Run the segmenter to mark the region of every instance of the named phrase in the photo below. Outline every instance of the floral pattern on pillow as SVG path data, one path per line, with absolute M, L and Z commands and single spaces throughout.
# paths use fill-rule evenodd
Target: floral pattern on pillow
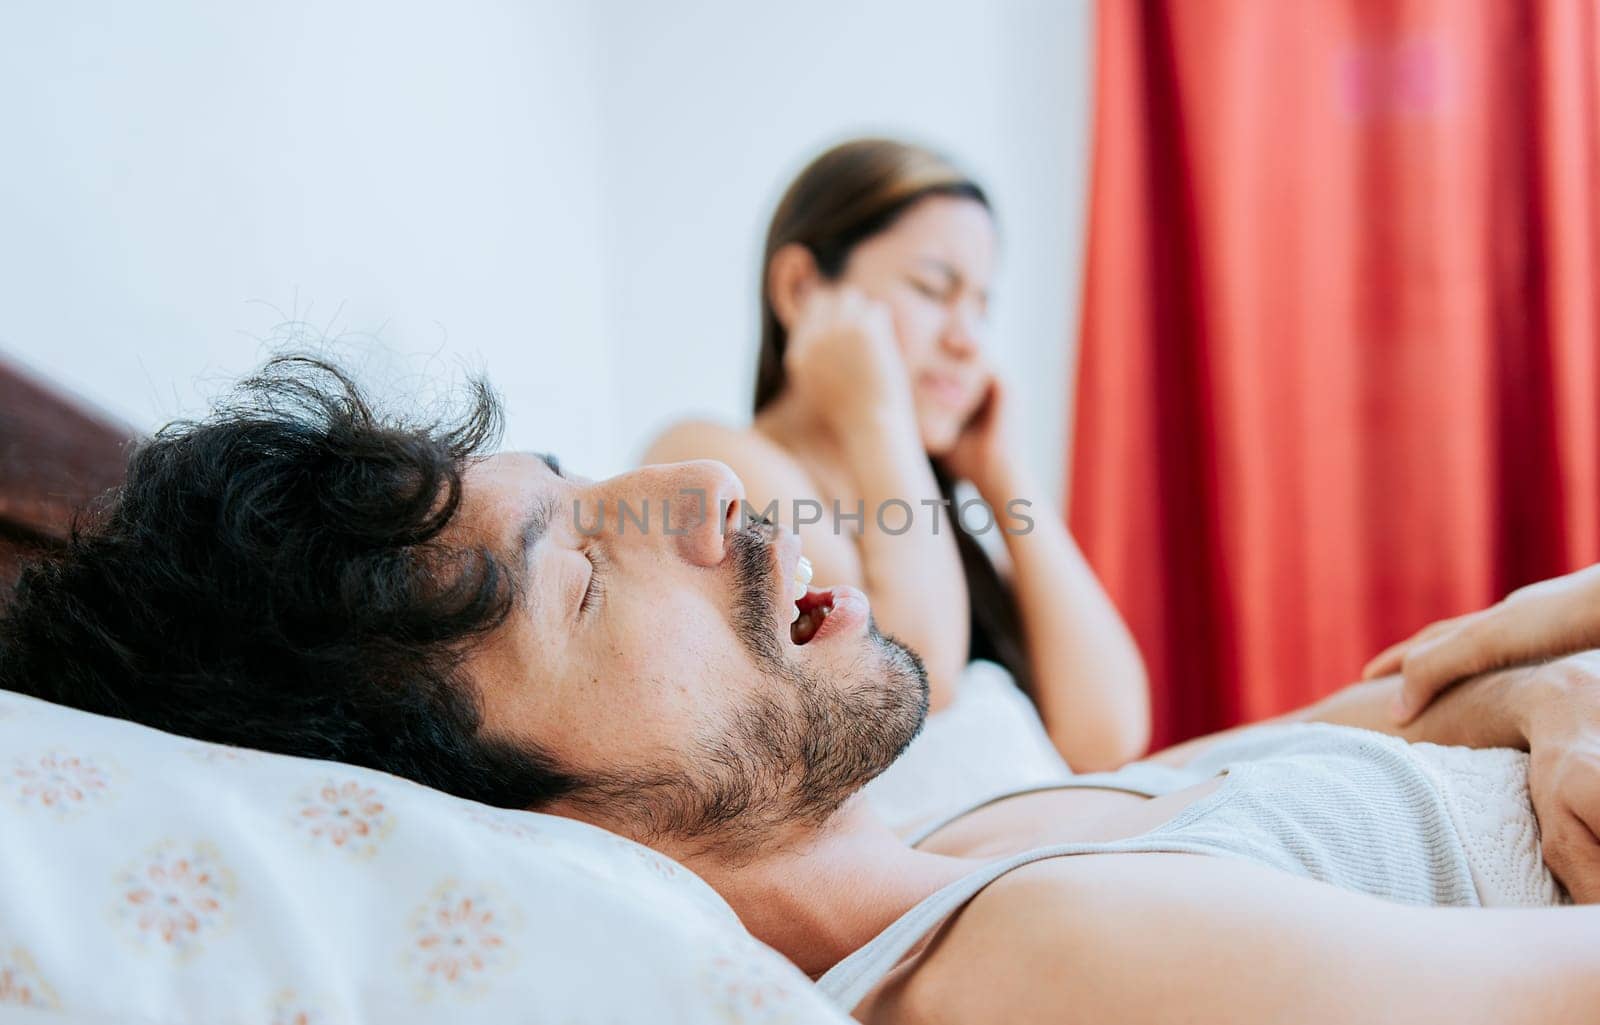
M 395 817 L 384 795 L 376 788 L 350 778 L 342 781 L 328 780 L 299 794 L 290 822 L 320 846 L 341 850 L 357 856 L 372 856 L 394 825 Z
M 774 953 L 751 940 L 741 942 L 730 939 L 717 944 L 708 954 L 700 984 L 719 1015 L 716 1020 L 727 1025 L 790 1025 L 803 1021 L 807 1005 L 792 966 Z
M 27 951 L 18 945 L 6 949 L 0 949 L 0 1006 L 7 1005 L 45 1009 L 60 1009 L 60 1002 L 54 990 L 45 982 Z
M 169 841 L 159 845 L 121 871 L 116 879 L 119 896 L 116 912 L 128 935 L 143 947 L 161 949 L 184 957 L 193 954 L 226 922 L 235 888 L 234 879 L 215 849 L 207 843 L 181 843 Z
M 410 942 L 405 959 L 423 997 L 443 995 L 480 996 L 513 959 L 510 934 L 516 919 L 504 900 L 482 888 L 464 885 L 454 880 L 445 881 L 412 913 Z
M 554 842 L 549 833 L 527 821 L 533 817 L 527 814 L 495 808 L 484 805 L 470 805 L 465 816 L 473 822 L 493 832 L 540 846 L 552 846 Z
M 0 780 L 10 792 L 13 799 L 25 808 L 40 810 L 65 818 L 93 807 L 105 798 L 110 788 L 111 773 L 94 757 L 65 751 L 52 750 L 18 757 Z
M 622 837 L 613 837 L 613 846 L 647 870 L 653 876 L 667 882 L 676 882 L 686 874 L 676 863 L 662 856 L 649 848 Z
M 570 818 L 491 808 L 360 767 L 210 744 L 0 691 L 0 797 L 0 972 L 0 1022 L 17 1008 L 65 1008 L 97 1021 L 144 1021 L 166 1025 L 346 1025 L 367 1020 L 392 1025 L 503 1025 L 536 1021 L 558 1025 L 849 1025 L 791 965 L 749 937 L 725 901 L 689 869 L 631 841 Z
M 287 988 L 278 992 L 272 999 L 269 1016 L 265 1020 L 272 1025 L 339 1025 L 346 1020 L 340 1016 L 329 1014 L 323 1002 L 305 999 L 295 989 Z
M 223 744 L 201 743 L 185 747 L 185 753 L 196 760 L 209 765 L 246 764 L 259 759 L 261 753 L 248 749 L 235 747 Z

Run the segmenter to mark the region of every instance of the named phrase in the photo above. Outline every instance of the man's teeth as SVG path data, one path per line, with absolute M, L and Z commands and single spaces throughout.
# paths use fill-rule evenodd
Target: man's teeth
M 813 578 L 813 567 L 809 560 L 802 555 L 797 560 L 792 581 L 792 600 L 797 602 L 804 597 L 807 591 L 807 587 Z M 797 603 L 792 610 L 791 623 L 798 619 L 801 613 Z

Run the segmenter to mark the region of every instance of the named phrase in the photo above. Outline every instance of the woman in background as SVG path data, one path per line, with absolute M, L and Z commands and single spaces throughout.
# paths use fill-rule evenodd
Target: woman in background
M 777 501 L 781 527 L 797 530 L 820 581 L 856 585 L 869 594 L 879 627 L 913 647 L 926 660 L 933 711 L 950 704 L 966 663 L 983 657 L 1007 668 L 1036 705 L 1050 739 L 1075 771 L 1113 769 L 1143 753 L 1149 734 L 1148 692 L 1143 666 L 1132 639 L 1015 445 L 1008 394 L 982 350 L 997 244 L 996 227 L 983 189 L 925 148 L 867 138 L 837 146 L 814 160 L 791 185 L 778 205 L 767 234 L 761 280 L 762 327 L 752 426 L 740 429 L 700 421 L 676 424 L 652 444 L 648 463 L 712 457 L 732 466 L 757 511 Z M 1012 571 L 1005 581 L 972 533 L 1002 536 Z M 956 481 L 969 481 L 989 509 L 954 505 Z

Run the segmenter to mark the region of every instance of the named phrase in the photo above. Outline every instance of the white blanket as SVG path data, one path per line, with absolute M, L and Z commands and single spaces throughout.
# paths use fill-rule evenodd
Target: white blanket
M 1537 906 L 1571 902 L 1562 887 L 1556 882 L 1543 861 L 1539 826 L 1531 804 L 1527 783 L 1528 756 L 1523 752 L 1505 749 L 1473 749 L 1420 743 L 1412 746 L 1412 752 L 1432 777 L 1442 794 L 1465 847 L 1474 882 L 1484 906 Z

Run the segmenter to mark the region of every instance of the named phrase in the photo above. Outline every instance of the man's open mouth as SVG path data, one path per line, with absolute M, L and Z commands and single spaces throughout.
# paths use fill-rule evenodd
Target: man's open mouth
M 807 586 L 803 594 L 795 599 L 796 615 L 790 627 L 791 640 L 797 645 L 804 645 L 814 637 L 826 618 L 833 610 L 833 590 L 814 588 Z
M 860 629 L 870 629 L 870 612 L 866 598 L 858 589 L 845 585 L 826 587 L 811 587 L 813 571 L 810 561 L 802 555 L 797 555 L 788 584 L 787 597 L 792 601 L 790 639 L 797 647 L 837 634 L 844 635 Z

